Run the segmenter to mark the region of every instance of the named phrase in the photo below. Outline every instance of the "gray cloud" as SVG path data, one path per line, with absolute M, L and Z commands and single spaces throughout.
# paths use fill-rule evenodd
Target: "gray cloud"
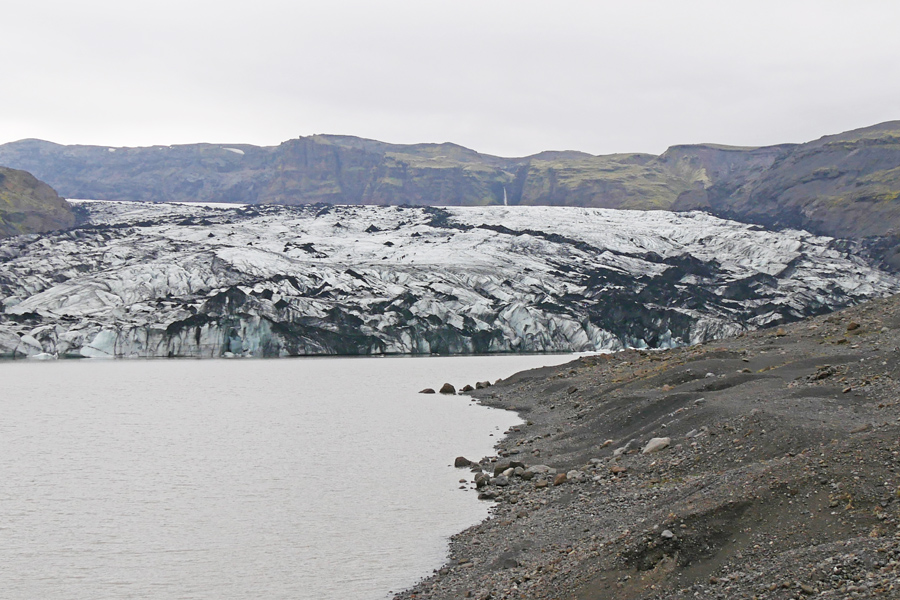
M 0 49 L 5 57 L 0 98 L 0 142 L 34 136 L 64 143 L 143 145 L 205 141 L 268 144 L 311 133 L 345 133 L 396 142 L 453 141 L 491 154 L 522 155 L 546 149 L 578 149 L 596 153 L 635 151 L 660 152 L 669 144 L 708 141 L 751 146 L 807 139 L 898 117 L 900 41 L 893 28 L 900 19 L 900 5 L 889 1 L 721 1 L 537 2 L 530 0 L 435 1 L 417 0 L 298 2 L 274 1 L 44 1 L 36 0 L 5 8 L 0 30 Z

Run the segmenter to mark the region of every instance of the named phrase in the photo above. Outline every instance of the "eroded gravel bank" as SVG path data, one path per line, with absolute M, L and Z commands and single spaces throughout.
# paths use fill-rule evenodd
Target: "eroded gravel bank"
M 482 470 L 490 477 L 478 492 L 496 502 L 490 519 L 452 538 L 450 562 L 437 573 L 396 598 L 554 599 L 723 598 L 900 598 L 900 297 L 893 297 L 784 327 L 705 345 L 660 352 L 638 352 L 583 358 L 563 366 L 521 373 L 473 394 L 486 405 L 518 410 L 528 424 L 515 428 L 498 446 L 498 456 L 485 458 L 473 472 L 461 471 L 475 488 L 474 476 Z M 554 473 L 502 476 L 510 462 L 551 467 Z M 670 446 L 654 453 L 642 453 L 651 438 L 670 438 Z

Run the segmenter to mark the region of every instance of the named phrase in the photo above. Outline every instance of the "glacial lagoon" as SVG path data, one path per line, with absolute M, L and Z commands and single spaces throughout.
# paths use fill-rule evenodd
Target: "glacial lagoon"
M 476 459 L 493 453 L 492 446 L 504 430 L 520 421 L 515 413 L 480 407 L 463 396 L 420 395 L 418 389 L 504 377 L 521 370 L 569 361 L 572 355 L 511 355 L 490 357 L 342 358 L 259 360 L 54 361 L 43 363 L 20 361 L 0 363 L 0 565 L 0 597 L 10 599 L 59 598 L 92 600 L 129 598 L 379 600 L 410 585 L 443 563 L 449 536 L 487 517 L 489 506 L 458 482 L 472 474 L 450 466 L 458 454 Z

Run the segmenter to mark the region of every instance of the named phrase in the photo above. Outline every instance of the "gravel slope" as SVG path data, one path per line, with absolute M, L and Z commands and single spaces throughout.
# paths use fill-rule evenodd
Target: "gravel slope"
M 583 600 L 657 598 L 900 598 L 900 393 L 900 297 L 893 296 L 830 315 L 709 344 L 657 352 L 632 351 L 583 358 L 563 366 L 522 373 L 474 393 L 486 405 L 517 409 L 528 424 L 513 429 L 498 446 L 498 456 L 485 458 L 473 471 L 487 471 L 489 482 L 477 492 L 496 502 L 491 519 L 454 537 L 448 566 L 397 598 L 577 598 Z M 501 476 L 510 461 L 551 467 L 555 472 L 518 475 Z M 641 452 L 652 438 L 670 438 L 669 446 L 652 454 Z M 474 489 L 473 473 L 462 471 Z

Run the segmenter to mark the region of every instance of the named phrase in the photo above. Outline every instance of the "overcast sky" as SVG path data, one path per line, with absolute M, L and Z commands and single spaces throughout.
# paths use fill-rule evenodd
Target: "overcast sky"
M 0 15 L 0 143 L 31 137 L 58 142 L 122 146 L 207 142 L 270 144 L 313 133 L 349 134 L 399 143 L 452 141 L 491 154 L 521 156 L 547 149 L 575 149 L 595 153 L 644 151 L 658 153 L 674 143 L 706 142 L 757 145 L 803 141 L 900 117 L 900 3 L 895 0 L 664 1 L 386 0 L 304 2 L 295 0 L 33 0 L 5 4 Z

